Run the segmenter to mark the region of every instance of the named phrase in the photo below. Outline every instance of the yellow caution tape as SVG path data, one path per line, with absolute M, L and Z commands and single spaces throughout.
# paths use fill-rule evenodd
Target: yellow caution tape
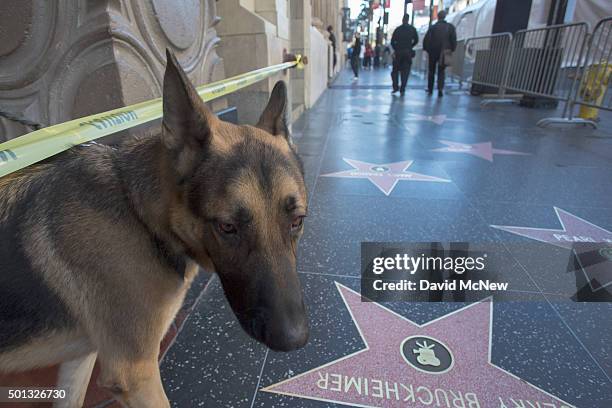
M 73 120 L 38 130 L 0 144 L 0 178 L 11 173 L 64 151 L 74 146 L 149 122 L 162 117 L 162 98 L 155 99 Z M 295 61 L 288 62 L 264 68 L 198 87 L 198 93 L 205 102 L 229 94 L 258 82 L 288 68 L 296 66 L 303 68 L 302 58 L 298 55 Z

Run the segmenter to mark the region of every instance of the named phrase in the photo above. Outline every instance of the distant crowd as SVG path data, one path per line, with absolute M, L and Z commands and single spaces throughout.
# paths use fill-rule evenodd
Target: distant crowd
M 350 64 L 354 74 L 354 81 L 358 81 L 360 69 L 369 70 L 373 68 L 383 68 L 392 67 L 391 75 L 393 83 L 392 93 L 399 92 L 402 97 L 405 92 L 413 59 L 415 55 L 414 48 L 419 42 L 419 37 L 417 31 L 409 22 L 409 15 L 404 15 L 401 25 L 395 29 L 389 44 L 385 45 L 377 44 L 373 47 L 369 41 L 362 42 L 360 34 L 356 33 L 353 41 L 347 51 Z M 428 81 L 427 92 L 431 95 L 434 90 L 434 82 L 437 82 L 438 97 L 443 96 L 445 77 L 445 68 L 451 64 L 452 54 L 456 48 L 456 31 L 453 25 L 445 21 L 446 11 L 440 11 L 437 22 L 430 27 L 423 39 L 423 49 L 428 55 Z
M 360 54 L 358 57 L 362 68 L 367 70 L 369 69 L 382 67 L 386 68 L 392 64 L 393 59 L 392 55 L 393 51 L 390 45 L 383 46 L 380 44 L 376 44 L 373 48 L 370 42 L 366 42 L 365 47 L 360 47 Z M 352 57 L 354 44 L 353 44 L 347 49 L 348 57 L 348 61 L 352 60 Z

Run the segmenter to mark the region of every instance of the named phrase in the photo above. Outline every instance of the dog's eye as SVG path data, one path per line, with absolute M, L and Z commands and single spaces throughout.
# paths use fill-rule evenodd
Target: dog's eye
M 294 231 L 295 231 L 301 228 L 303 224 L 304 216 L 298 216 L 294 218 L 291 225 L 291 230 Z
M 227 234 L 235 234 L 237 231 L 237 229 L 234 224 L 226 223 L 219 223 L 218 227 L 221 232 Z

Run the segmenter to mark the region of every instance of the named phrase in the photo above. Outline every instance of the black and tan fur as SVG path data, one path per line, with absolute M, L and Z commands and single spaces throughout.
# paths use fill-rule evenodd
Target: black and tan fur
M 237 318 L 246 332 L 272 349 L 288 351 L 303 346 L 308 338 L 308 324 L 296 267 L 296 248 L 307 209 L 307 200 L 301 164 L 291 144 L 286 122 L 287 100 L 285 83 L 278 82 L 257 126 L 238 126 L 221 121 L 206 108 L 174 57 L 169 52 L 163 91 L 163 122 L 157 136 L 133 140 L 116 149 L 99 145 L 73 148 L 63 154 L 0 179 L 0 372 L 13 372 L 60 363 L 60 386 L 68 389 L 70 398 L 57 406 L 80 407 L 95 358 L 102 368 L 98 382 L 128 408 L 169 407 L 161 382 L 158 365 L 159 344 L 181 304 L 199 266 L 216 272 Z

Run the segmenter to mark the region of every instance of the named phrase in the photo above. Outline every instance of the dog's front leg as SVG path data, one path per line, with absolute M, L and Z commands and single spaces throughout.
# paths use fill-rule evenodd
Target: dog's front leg
M 91 353 L 83 357 L 62 363 L 60 367 L 58 381 L 58 389 L 66 390 L 66 398 L 54 402 L 53 408 L 82 408 L 91 374 L 96 360 L 97 353 Z
M 163 388 L 157 357 L 157 353 L 149 359 L 137 361 L 100 361 L 101 373 L 98 383 L 100 386 L 110 391 L 119 402 L 126 408 L 170 408 L 169 402 Z

